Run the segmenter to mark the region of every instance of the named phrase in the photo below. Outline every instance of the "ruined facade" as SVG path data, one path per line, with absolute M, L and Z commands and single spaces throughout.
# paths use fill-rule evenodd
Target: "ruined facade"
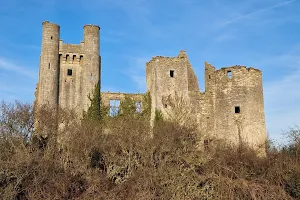
M 243 66 L 233 66 L 217 70 L 212 64 L 205 63 L 205 92 L 200 92 L 198 81 L 185 51 L 181 51 L 177 57 L 168 57 L 156 56 L 146 63 L 146 74 L 147 92 L 151 94 L 152 121 L 156 110 L 160 110 L 165 115 L 170 107 L 166 99 L 176 94 L 180 96 L 187 102 L 186 107 L 191 111 L 189 115 L 196 123 L 199 131 L 204 136 L 203 141 L 206 145 L 213 138 L 220 138 L 234 144 L 246 143 L 253 148 L 258 148 L 265 143 L 267 138 L 266 133 L 262 80 L 262 74 L 260 70 Z M 92 25 L 84 25 L 84 40 L 78 45 L 63 44 L 59 37 L 59 26 L 48 22 L 43 22 L 43 35 L 39 79 L 36 95 L 37 104 L 49 104 L 64 108 L 75 109 L 80 113 L 88 108 L 90 102 L 87 97 L 92 91 L 96 83 L 100 83 L 101 60 L 99 49 L 99 27 Z M 111 108 L 110 114 L 113 116 L 118 114 L 118 107 L 125 94 L 121 93 L 101 92 L 103 104 Z M 138 107 L 142 97 L 142 94 L 129 94 L 136 102 Z
M 152 58 L 152 60 L 146 64 L 146 69 L 147 89 L 150 93 L 152 97 L 152 108 L 156 108 L 163 111 L 168 109 L 168 102 L 164 102 L 164 98 L 178 93 L 187 101 L 191 111 L 191 115 L 193 115 L 198 125 L 199 130 L 204 136 L 204 143 L 208 143 L 211 138 L 215 138 L 224 139 L 234 144 L 246 143 L 253 148 L 259 148 L 264 145 L 267 138 L 264 111 L 264 105 L 262 81 L 262 73 L 260 70 L 243 66 L 234 66 L 217 70 L 212 64 L 205 63 L 205 92 L 200 92 L 197 78 L 188 59 L 185 51 L 180 51 L 179 55 L 174 58 L 157 56 Z

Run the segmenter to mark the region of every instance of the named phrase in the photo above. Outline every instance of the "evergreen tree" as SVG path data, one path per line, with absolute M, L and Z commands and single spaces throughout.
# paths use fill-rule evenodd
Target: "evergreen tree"
M 127 95 L 125 95 L 124 99 L 121 100 L 120 107 L 120 115 L 118 116 L 131 116 L 131 117 L 135 115 L 136 111 L 136 105 L 134 99 Z
M 100 91 L 100 83 L 97 83 L 93 92 L 92 93 L 92 97 L 89 93 L 88 97 L 91 102 L 91 104 L 87 111 L 88 112 L 84 112 L 83 119 L 86 120 L 95 120 L 99 121 L 101 118 L 101 111 L 100 104 L 101 100 Z

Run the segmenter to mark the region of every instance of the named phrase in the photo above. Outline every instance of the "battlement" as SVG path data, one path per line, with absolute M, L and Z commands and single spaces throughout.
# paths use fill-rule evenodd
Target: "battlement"
M 173 57 L 165 56 L 153 56 L 151 60 L 145 64 L 147 65 L 151 63 L 156 62 L 175 61 L 175 62 L 180 60 L 181 59 L 186 59 L 188 58 L 185 50 L 180 50 L 180 51 L 178 55 L 178 56 Z
M 257 69 L 253 67 L 249 67 L 240 65 L 233 65 L 235 66 L 224 67 L 218 70 L 215 71 L 226 71 L 230 69 L 235 70 L 241 70 L 245 72 L 253 72 L 253 71 L 261 73 L 261 70 Z
M 92 24 L 87 24 L 82 27 L 84 28 L 92 27 L 93 28 L 94 27 L 99 29 L 100 31 L 100 26 Z
M 60 27 L 59 25 L 54 23 L 50 23 L 49 21 L 46 21 L 42 22 L 43 27 L 45 25 L 49 26 L 53 26 Z
M 65 44 L 61 43 L 59 47 L 59 50 L 62 54 L 63 52 L 66 53 L 84 53 L 84 46 L 83 42 L 82 44 Z

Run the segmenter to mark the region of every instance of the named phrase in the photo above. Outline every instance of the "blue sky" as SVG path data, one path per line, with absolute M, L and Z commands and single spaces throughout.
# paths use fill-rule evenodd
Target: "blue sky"
M 0 35 L 0 100 L 11 101 L 15 99 L 27 102 L 32 102 L 37 81 L 41 39 L 41 23 L 46 20 L 59 24 L 61 28 L 61 38 L 67 43 L 79 43 L 83 38 L 83 24 L 98 24 L 101 28 L 101 45 L 100 49 L 102 58 L 102 91 L 145 92 L 145 62 L 149 61 L 152 56 L 160 55 L 165 56 L 176 56 L 181 49 L 186 50 L 190 60 L 198 77 L 201 90 L 204 90 L 203 72 L 205 60 L 219 68 L 237 64 L 251 66 L 261 69 L 263 73 L 266 120 L 268 132 L 272 138 L 280 142 L 282 138 L 281 132 L 300 123 L 300 0 L 208 0 L 125 0 L 87 0 L 83 1 L 71 0 L 10 0 L 1 2 L 0 13 L 1 30 Z

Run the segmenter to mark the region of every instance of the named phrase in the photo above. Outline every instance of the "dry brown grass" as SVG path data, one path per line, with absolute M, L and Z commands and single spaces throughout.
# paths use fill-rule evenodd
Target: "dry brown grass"
M 58 117 L 52 110 L 44 109 L 39 117 L 39 128 L 35 132 L 31 129 L 33 116 L 31 106 L 19 104 L 19 107 L 2 103 L 0 121 L 0 199 L 80 199 L 84 200 L 97 199 L 220 199 L 300 199 L 300 185 L 299 132 L 297 128 L 291 130 L 292 142 L 285 147 L 269 152 L 266 158 L 257 158 L 256 153 L 246 148 L 234 149 L 221 143 L 212 151 L 203 152 L 197 148 L 197 132 L 192 128 L 184 127 L 172 122 L 160 121 L 155 124 L 152 137 L 150 137 L 149 122 L 143 119 L 126 116 L 108 119 L 104 122 L 86 121 L 80 123 L 72 113 L 62 110 Z M 57 122 L 64 123 L 57 132 Z

